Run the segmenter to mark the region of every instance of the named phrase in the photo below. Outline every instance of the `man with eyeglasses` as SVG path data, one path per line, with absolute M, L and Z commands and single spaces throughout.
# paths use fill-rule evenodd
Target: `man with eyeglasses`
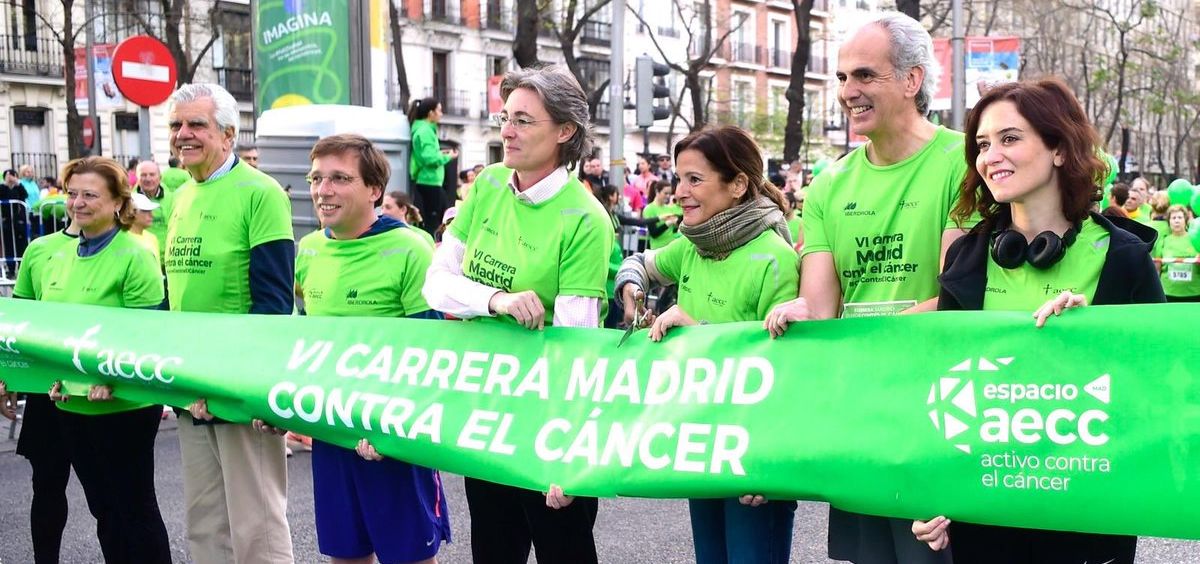
M 238 126 L 237 101 L 223 88 L 214 84 L 192 83 L 179 88 L 169 100 L 169 145 L 191 177 L 178 191 L 168 222 L 165 262 L 171 310 L 233 314 L 291 314 L 293 310 L 294 248 L 289 200 L 277 182 L 232 154 Z M 293 563 L 291 537 L 286 515 L 287 481 L 284 437 L 257 432 L 249 425 L 230 424 L 214 419 L 203 397 L 181 414 L 178 429 L 184 473 L 184 488 L 190 556 L 196 564 L 237 563 Z
M 385 154 L 365 138 L 355 134 L 340 134 L 320 139 L 311 151 L 310 194 L 322 229 L 301 238 L 296 265 L 296 292 L 303 298 L 308 316 L 398 317 L 440 319 L 441 315 L 431 309 L 421 293 L 434 250 L 412 229 L 388 216 L 375 217 L 375 205 L 381 201 L 391 172 Z M 364 438 L 354 450 L 318 440 L 312 440 L 312 471 L 318 550 L 335 561 L 432 563 L 443 541 L 450 541 L 449 512 L 438 471 L 383 457 Z

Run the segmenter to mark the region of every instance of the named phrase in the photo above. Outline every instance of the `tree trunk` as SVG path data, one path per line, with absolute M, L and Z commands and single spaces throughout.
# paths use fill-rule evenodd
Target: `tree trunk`
M 795 49 L 792 57 L 790 82 L 785 94 L 788 101 L 787 119 L 784 134 L 783 157 L 785 162 L 791 163 L 798 160 L 801 147 L 804 143 L 805 129 L 804 116 L 806 71 L 811 49 L 810 19 L 814 0 L 792 0 L 797 28 L 797 35 Z
M 701 85 L 699 71 L 688 74 L 685 78 L 692 103 L 693 109 L 692 132 L 697 131 L 705 126 L 707 122 L 705 102 L 703 98 L 705 91 Z
M 896 0 L 896 6 L 898 11 L 916 20 L 920 21 L 920 4 L 919 0 Z
M 85 156 L 87 150 L 84 146 L 82 133 L 83 127 L 83 120 L 80 114 L 75 96 L 76 81 L 75 72 L 75 66 L 76 60 L 74 48 L 73 9 L 74 0 L 62 0 L 63 14 L 63 27 L 61 31 L 60 42 L 63 49 L 63 58 L 65 73 L 65 81 L 64 85 L 67 111 L 67 129 L 68 159 L 75 159 Z M 98 135 L 98 131 L 94 130 L 93 134 Z
M 517 0 L 517 27 L 513 45 L 514 59 L 521 68 L 528 68 L 540 64 L 537 53 L 537 41 L 540 22 L 537 0 Z
M 407 111 L 411 95 L 402 46 L 402 27 L 400 23 L 400 15 L 395 0 L 388 0 L 390 24 L 390 30 L 392 37 L 392 48 L 399 91 L 397 100 L 399 107 L 402 111 Z

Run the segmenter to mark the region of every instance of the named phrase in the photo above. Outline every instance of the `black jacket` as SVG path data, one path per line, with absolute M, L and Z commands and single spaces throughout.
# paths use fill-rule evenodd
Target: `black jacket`
M 1110 233 L 1110 244 L 1091 305 L 1116 305 L 1166 302 L 1157 270 L 1150 256 L 1150 250 L 1157 236 L 1156 229 L 1125 218 L 1108 219 L 1092 212 L 1091 219 Z M 981 223 L 950 246 L 947 251 L 943 273 L 939 276 L 940 288 L 938 310 L 981 310 L 983 306 L 990 241 L 995 224 L 994 220 Z

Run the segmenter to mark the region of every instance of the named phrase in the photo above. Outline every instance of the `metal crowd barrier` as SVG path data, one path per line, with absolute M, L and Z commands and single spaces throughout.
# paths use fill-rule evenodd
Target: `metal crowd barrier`
M 25 201 L 17 200 L 0 200 L 0 295 L 9 295 L 20 265 L 21 257 L 30 241 L 36 238 L 65 228 L 68 222 L 65 202 L 61 200 L 51 200 L 40 203 L 31 210 Z

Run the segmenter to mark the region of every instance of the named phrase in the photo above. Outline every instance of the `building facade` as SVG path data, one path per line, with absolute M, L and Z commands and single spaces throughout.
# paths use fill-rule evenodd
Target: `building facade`
M 85 25 L 91 24 L 101 72 L 116 44 L 131 35 L 148 34 L 163 39 L 168 32 L 161 3 L 153 0 L 93 0 L 93 19 L 87 22 L 82 2 L 75 2 L 68 31 L 62 3 L 56 0 L 17 0 L 0 4 L 0 126 L 0 168 L 31 164 L 38 176 L 56 176 L 68 159 L 66 71 L 77 73 L 76 103 L 82 116 L 87 114 L 85 40 Z M 247 142 L 254 138 L 253 81 L 251 74 L 251 18 L 249 0 L 204 0 L 188 3 L 177 32 L 186 47 L 189 63 L 197 66 L 193 81 L 220 82 L 238 99 L 242 111 L 240 141 Z M 113 157 L 124 165 L 144 152 L 140 144 L 138 106 L 124 99 L 102 72 L 97 73 L 97 125 L 94 132 L 102 155 Z M 169 154 L 165 104 L 150 109 L 151 151 L 156 161 L 165 166 Z M 76 69 L 65 69 L 64 47 L 59 38 L 75 34 Z

